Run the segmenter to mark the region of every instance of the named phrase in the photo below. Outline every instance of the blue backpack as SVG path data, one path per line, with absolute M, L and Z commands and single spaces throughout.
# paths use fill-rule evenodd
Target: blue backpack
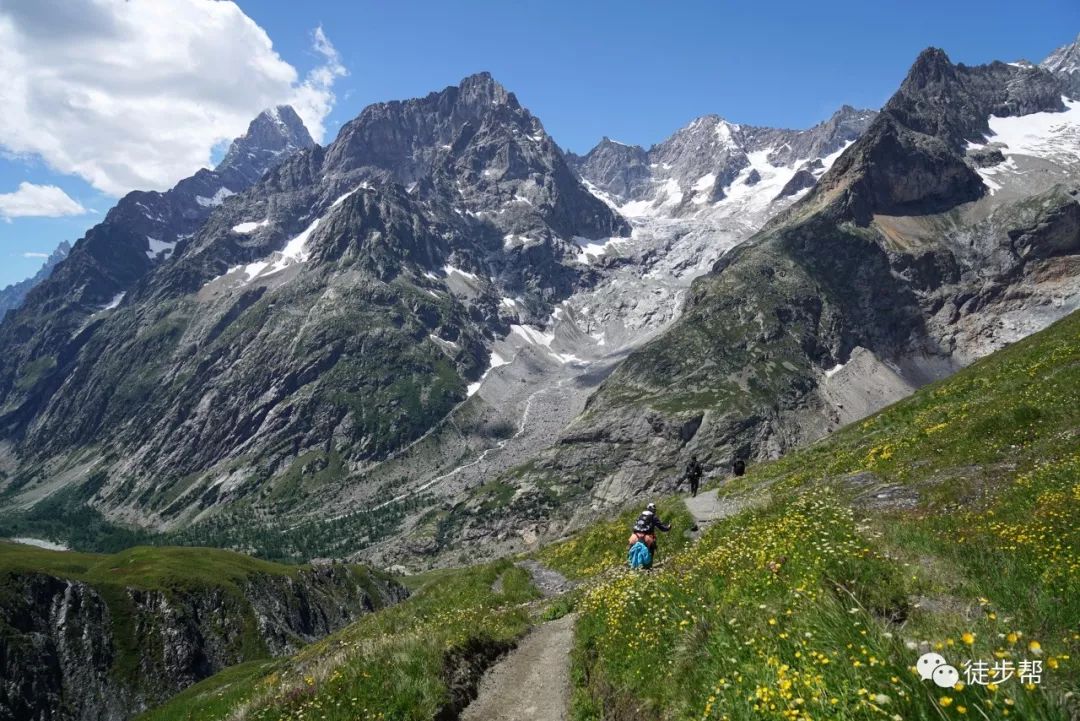
M 648 547 L 642 541 L 636 541 L 630 548 L 628 552 L 628 564 L 631 569 L 646 568 L 651 567 L 652 561 L 652 554 Z

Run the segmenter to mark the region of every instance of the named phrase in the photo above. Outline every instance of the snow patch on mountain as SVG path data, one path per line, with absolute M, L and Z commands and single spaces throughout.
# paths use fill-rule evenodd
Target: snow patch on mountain
M 196 195 L 195 199 L 198 204 L 204 207 L 213 207 L 221 205 L 227 197 L 235 195 L 235 191 L 223 186 L 216 191 L 212 197 L 208 197 Z
M 448 276 L 459 276 L 474 282 L 479 282 L 479 277 L 475 274 L 457 267 L 450 265 L 443 266 L 443 272 Z
M 223 274 L 205 284 L 204 288 L 228 278 L 234 278 L 237 282 L 230 284 L 233 288 L 248 285 L 258 279 L 262 279 L 279 272 L 294 264 L 306 262 L 309 256 L 307 243 L 311 235 L 320 224 L 321 218 L 317 218 L 299 234 L 289 240 L 281 251 L 276 251 L 266 258 L 242 265 L 232 266 Z
M 614 237 L 602 239 L 591 239 L 577 236 L 572 239 L 580 247 L 576 257 L 577 262 L 585 264 L 589 264 L 608 254 L 619 246 L 627 242 L 628 238 L 618 237 Z
M 1080 160 L 1080 100 L 1073 101 L 1063 96 L 1066 112 L 1042 112 L 1013 117 L 989 117 L 989 124 L 993 134 L 987 139 L 991 142 L 1004 144 L 1001 150 L 1005 155 L 1029 155 L 1068 164 Z
M 692 187 L 693 190 L 699 193 L 710 191 L 714 187 L 716 179 L 716 174 L 711 172 L 704 175 L 696 181 Z
M 291 262 L 305 262 L 309 256 L 309 252 L 307 246 L 308 239 L 321 222 L 321 218 L 316 218 L 306 229 L 289 241 L 280 253 L 280 258 L 275 261 L 274 266 L 275 270 L 282 269 Z
M 721 119 L 717 123 L 715 127 L 716 135 L 722 146 L 727 147 L 731 147 L 735 145 L 733 133 L 739 130 L 740 126 L 733 124 Z
M 504 236 L 503 245 L 505 249 L 509 249 L 520 246 L 526 245 L 533 240 L 526 235 L 522 234 L 509 233 Z
M 175 249 L 177 243 L 164 241 L 147 235 L 148 248 L 145 255 L 151 260 L 164 259 L 170 258 Z
M 664 180 L 656 181 L 657 187 L 653 198 L 627 202 L 623 205 L 617 207 L 620 213 L 629 218 L 656 217 L 668 215 L 681 204 L 684 194 L 678 180 L 674 178 L 668 178 Z
M 844 368 L 845 364 L 839 363 L 831 368 L 824 371 L 825 378 L 830 378 L 839 372 Z
M 113 309 L 119 306 L 126 294 L 126 292 L 120 292 L 113 296 L 113 298 L 109 302 L 102 306 L 100 310 L 104 311 Z
M 493 349 L 490 354 L 489 364 L 488 367 L 481 376 L 479 380 L 468 385 L 466 391 L 468 396 L 474 395 L 479 389 L 492 370 L 501 366 L 509 364 L 514 359 L 505 357 L 497 350 Z
M 371 189 L 372 185 L 368 182 L 365 181 L 352 190 L 348 191 L 337 198 L 331 203 L 331 208 L 336 207 L 349 197 L 358 191 Z
M 238 224 L 231 228 L 232 232 L 240 234 L 249 234 L 260 228 L 265 226 L 269 223 L 269 219 L 264 219 L 264 220 L 256 222 L 251 221 Z

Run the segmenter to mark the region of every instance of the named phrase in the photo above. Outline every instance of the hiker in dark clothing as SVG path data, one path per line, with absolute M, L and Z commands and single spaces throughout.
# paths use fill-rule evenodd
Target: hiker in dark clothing
M 651 552 L 655 552 L 657 540 L 656 529 L 665 532 L 670 531 L 672 525 L 664 523 L 656 513 L 656 507 L 654 503 L 649 503 L 646 508 L 640 515 L 634 525 L 629 541 L 630 546 L 639 541 L 645 544 Z
M 689 481 L 692 496 L 695 498 L 699 487 L 703 472 L 703 468 L 694 454 L 687 464 L 684 477 Z
M 736 458 L 733 465 L 733 474 L 736 476 L 743 476 L 745 472 L 746 468 L 746 464 L 742 458 Z

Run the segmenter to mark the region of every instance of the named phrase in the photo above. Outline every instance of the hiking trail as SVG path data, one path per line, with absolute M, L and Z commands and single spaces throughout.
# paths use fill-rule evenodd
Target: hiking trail
M 573 644 L 575 615 L 571 614 L 535 627 L 518 646 L 485 673 L 476 698 L 461 712 L 460 721 L 566 721 L 570 694 L 569 657 Z M 545 598 L 560 596 L 576 585 L 557 572 L 530 559 L 518 562 L 518 566 L 528 571 L 534 584 Z
M 465 708 L 460 717 L 461 721 L 564 721 L 568 718 L 567 709 L 570 692 L 569 657 L 573 644 L 575 615 L 567 615 L 557 620 L 542 624 L 529 633 L 517 647 L 488 671 L 481 682 L 477 698 Z
M 520 644 L 484 673 L 477 696 L 461 713 L 460 721 L 567 721 L 570 694 L 569 658 L 573 645 L 576 614 L 569 614 L 557 620 L 538 625 L 524 637 Z M 696 524 L 704 526 L 738 512 L 746 503 L 728 498 L 721 499 L 714 490 L 683 499 Z M 518 561 L 518 566 L 528 571 L 534 584 L 546 599 L 559 596 L 573 589 L 576 584 L 555 571 L 532 559 Z
M 518 561 L 517 566 L 529 572 L 532 582 L 545 598 L 549 598 L 560 595 L 573 589 L 577 584 L 559 573 L 532 559 Z
M 697 497 L 684 496 L 683 500 L 687 509 L 699 526 L 705 526 L 722 519 L 733 515 L 743 509 L 747 505 L 744 501 L 728 498 L 721 499 L 716 490 L 701 492 Z

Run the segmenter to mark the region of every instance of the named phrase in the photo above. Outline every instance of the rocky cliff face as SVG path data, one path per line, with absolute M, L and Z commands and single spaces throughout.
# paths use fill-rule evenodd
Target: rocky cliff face
M 71 244 L 63 240 L 48 257 L 40 270 L 34 276 L 8 286 L 0 290 L 0 319 L 4 316 L 7 312 L 20 306 L 30 291 L 49 277 L 56 266 L 67 257 L 71 250 Z
M 406 592 L 399 586 L 344 566 L 321 566 L 286 576 L 255 574 L 238 585 L 157 589 L 103 586 L 41 573 L 6 573 L 0 605 L 0 719 L 107 721 L 126 719 L 226 667 L 244 661 L 292 653 L 302 645 L 337 630 L 367 612 L 402 599 Z
M 1080 99 L 1080 36 L 1077 41 L 1059 48 L 1049 55 L 1039 66 L 1051 73 L 1061 82 L 1066 95 L 1074 99 Z

